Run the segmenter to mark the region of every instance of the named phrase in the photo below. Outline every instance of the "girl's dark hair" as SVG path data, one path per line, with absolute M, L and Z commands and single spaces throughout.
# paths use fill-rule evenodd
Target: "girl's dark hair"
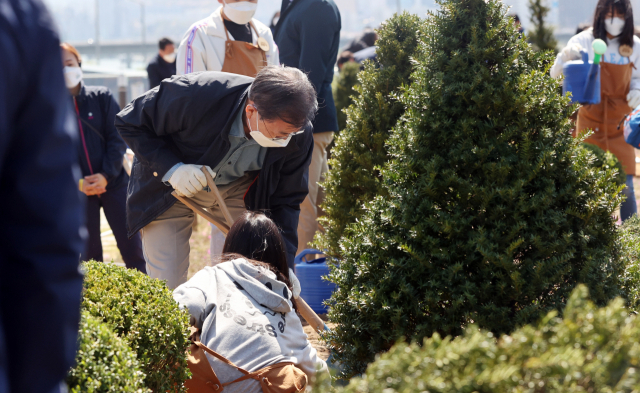
M 261 117 L 270 121 L 279 119 L 300 129 L 310 126 L 318 109 L 316 91 L 306 75 L 297 68 L 281 66 L 266 66 L 260 70 L 250 88 L 249 99 L 253 101 Z
M 595 38 L 601 39 L 608 43 L 607 34 L 605 27 L 605 21 L 607 14 L 617 12 L 622 15 L 624 15 L 625 25 L 622 32 L 619 37 L 620 45 L 627 45 L 633 48 L 634 42 L 634 24 L 632 7 L 630 1 L 631 0 L 599 0 L 595 12 L 593 26 L 593 34 Z
M 276 224 L 263 213 L 247 211 L 233 224 L 228 233 L 223 248 L 223 255 L 219 258 L 221 262 L 232 260 L 241 257 L 246 259 L 257 266 L 261 266 L 275 273 L 278 280 L 284 283 L 292 291 L 292 285 L 289 279 L 289 268 L 287 262 L 286 246 Z M 293 306 L 297 311 L 297 305 L 292 297 Z

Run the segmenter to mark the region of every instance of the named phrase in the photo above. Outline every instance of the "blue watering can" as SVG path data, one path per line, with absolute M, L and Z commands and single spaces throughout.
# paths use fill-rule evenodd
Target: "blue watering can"
M 564 65 L 563 70 L 565 77 L 563 85 L 563 94 L 572 93 L 572 103 L 579 103 L 585 105 L 601 103 L 601 88 L 600 67 L 599 63 L 607 48 L 606 44 L 603 40 L 595 39 L 592 45 L 594 52 L 594 62 L 590 63 L 587 51 L 582 51 L 582 60 L 568 62 Z
M 330 298 L 336 286 L 332 283 L 323 280 L 322 277 L 329 274 L 329 266 L 327 265 L 325 257 L 311 260 L 307 260 L 307 256 L 315 254 L 323 254 L 322 252 L 314 249 L 306 249 L 294 258 L 295 268 L 295 273 L 300 282 L 301 290 L 300 296 L 306 301 L 314 312 L 319 313 L 325 313 L 328 311 L 323 302 Z

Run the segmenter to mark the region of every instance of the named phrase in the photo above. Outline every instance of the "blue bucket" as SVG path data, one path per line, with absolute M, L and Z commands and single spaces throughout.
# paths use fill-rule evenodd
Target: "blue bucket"
M 600 66 L 589 62 L 587 53 L 582 51 L 582 60 L 567 62 L 562 69 L 565 77 L 563 84 L 563 94 L 572 93 L 571 99 L 572 103 L 579 103 L 584 105 L 591 104 L 598 104 L 601 102 L 600 75 Z
M 321 278 L 329 274 L 329 268 L 324 257 L 308 261 L 306 257 L 310 254 L 324 254 L 316 249 L 306 249 L 295 257 L 295 274 L 300 282 L 301 290 L 300 296 L 304 299 L 314 312 L 321 314 L 328 312 L 328 308 L 322 303 L 331 297 L 336 285 Z

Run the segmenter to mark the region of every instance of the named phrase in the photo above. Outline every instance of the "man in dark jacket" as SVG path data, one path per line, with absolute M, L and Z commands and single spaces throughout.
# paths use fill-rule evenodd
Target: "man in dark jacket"
M 173 190 L 206 208 L 224 225 L 224 219 L 213 193 L 206 190 L 206 177 L 200 169 L 204 166 L 211 173 L 234 220 L 245 210 L 265 210 L 280 228 L 287 247 L 288 262 L 292 267 L 297 245 L 297 227 L 300 204 L 307 195 L 308 168 L 312 150 L 311 122 L 317 109 L 315 93 L 306 75 L 294 68 L 269 66 L 262 69 L 255 79 L 230 73 L 206 72 L 178 76 L 163 81 L 158 89 L 151 90 L 128 105 L 117 115 L 116 125 L 122 137 L 136 154 L 129 184 L 127 206 L 127 223 L 130 236 L 141 230 L 148 275 L 166 280 L 171 289 L 186 281 L 189 264 L 189 243 L 194 213 L 171 194 Z
M 77 347 L 82 278 L 78 268 L 79 255 L 85 245 L 81 234 L 84 211 L 77 182 L 80 177 L 75 151 L 78 135 L 63 77 L 59 43 L 51 18 L 40 1 L 22 0 L 0 0 L 0 98 L 0 236 L 0 392 L 40 393 L 61 392 L 61 384 L 73 362 Z
M 159 53 L 152 59 L 148 65 L 147 70 L 149 81 L 149 90 L 159 85 L 162 80 L 170 77 L 176 74 L 176 55 L 174 42 L 167 38 L 162 38 L 159 42 Z
M 274 39 L 279 48 L 281 64 L 299 69 L 306 73 L 317 91 L 319 111 L 313 124 L 314 143 L 313 156 L 309 169 L 309 194 L 301 206 L 300 221 L 298 232 L 299 243 L 298 252 L 304 250 L 312 239 L 318 227 L 317 221 L 319 188 L 318 183 L 328 169 L 326 149 L 332 141 L 334 132 L 338 130 L 337 115 L 331 88 L 339 43 L 341 24 L 340 14 L 333 0 L 283 0 L 280 18 L 276 27 Z

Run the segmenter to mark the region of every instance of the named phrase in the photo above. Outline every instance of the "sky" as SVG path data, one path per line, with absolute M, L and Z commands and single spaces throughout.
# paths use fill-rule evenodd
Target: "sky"
M 140 41 L 142 37 L 140 1 L 144 1 L 145 5 L 146 38 L 149 43 L 166 36 L 175 40 L 180 40 L 191 24 L 206 17 L 220 5 L 214 0 L 44 0 L 51 10 L 58 25 L 63 40 L 72 42 L 85 42 L 96 37 L 95 19 L 96 4 L 99 4 L 100 41 Z M 400 8 L 422 16 L 429 10 L 437 7 L 435 0 L 334 0 L 341 12 L 343 37 L 355 36 L 365 27 L 376 27 Z M 579 23 L 590 21 L 597 0 L 546 0 L 556 10 L 550 16 L 551 22 L 557 24 L 560 32 L 572 32 Z M 269 24 L 272 16 L 280 8 L 281 0 L 259 0 L 256 18 L 264 23 Z M 528 0 L 502 0 L 505 4 L 512 7 L 512 12 L 518 13 L 525 27 L 529 27 Z M 636 10 L 636 19 L 640 20 L 640 0 L 631 0 Z

